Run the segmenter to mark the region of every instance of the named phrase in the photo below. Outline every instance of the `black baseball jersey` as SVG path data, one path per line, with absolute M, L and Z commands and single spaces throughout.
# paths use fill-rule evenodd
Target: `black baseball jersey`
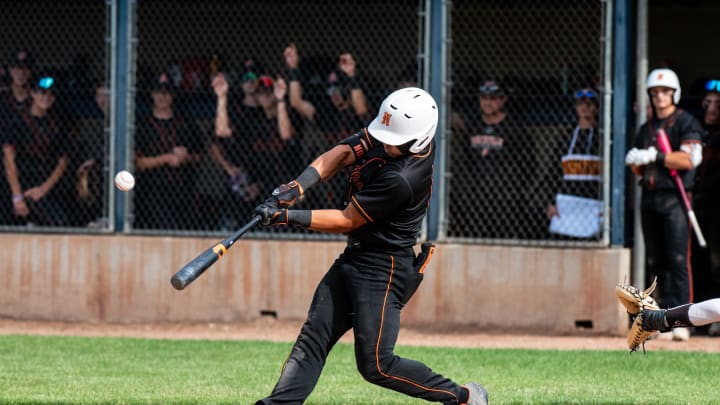
M 61 129 L 55 117 L 51 114 L 40 117 L 33 116 L 27 109 L 22 111 L 20 116 L 9 129 L 6 137 L 3 141 L 3 145 L 14 147 L 16 154 L 15 158 L 20 184 L 24 190 L 42 184 L 52 173 L 56 167 L 60 158 L 69 156 L 70 140 L 66 132 Z
M 681 109 L 677 109 L 674 113 L 664 119 L 652 118 L 640 127 L 634 146 L 640 149 L 646 149 L 652 146 L 658 149 L 657 136 L 657 130 L 664 129 L 667 134 L 673 151 L 679 151 L 681 145 L 687 143 L 700 143 L 703 131 L 699 122 L 690 114 Z M 676 187 L 668 169 L 652 163 L 645 168 L 641 182 L 643 188 L 651 190 L 668 190 Z M 694 182 L 695 169 L 683 171 L 678 171 L 686 190 L 691 190 Z
M 341 142 L 351 146 L 356 158 L 356 162 L 350 173 L 346 204 L 352 204 L 368 222 L 363 226 L 348 233 L 351 243 L 358 243 L 364 248 L 386 249 L 390 250 L 410 247 L 414 245 L 429 204 L 431 194 L 435 146 L 432 142 L 428 151 L 422 154 L 392 158 L 384 150 L 383 143 L 372 137 L 366 128 Z M 367 148 L 363 146 L 361 139 L 366 142 Z

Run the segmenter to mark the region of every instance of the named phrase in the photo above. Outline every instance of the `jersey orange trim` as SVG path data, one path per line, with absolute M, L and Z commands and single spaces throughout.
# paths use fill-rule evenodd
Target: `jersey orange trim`
M 353 205 L 368 222 L 374 222 L 374 220 L 361 206 L 357 200 L 354 195 L 352 196 L 351 197 L 351 201 Z
M 366 140 L 368 143 L 367 149 L 369 150 L 373 145 L 372 138 L 368 131 L 367 127 L 363 128 Z
M 379 349 L 384 323 L 385 310 L 388 302 L 388 298 L 394 273 L 394 256 L 390 255 L 391 265 L 389 277 L 386 288 L 382 309 L 380 325 L 377 338 L 375 352 L 376 368 L 379 374 L 386 378 L 402 382 L 427 391 L 447 394 L 455 398 L 458 398 L 455 394 L 449 391 L 440 389 L 436 389 L 424 386 L 407 378 L 391 375 L 384 372 L 380 366 L 379 355 Z

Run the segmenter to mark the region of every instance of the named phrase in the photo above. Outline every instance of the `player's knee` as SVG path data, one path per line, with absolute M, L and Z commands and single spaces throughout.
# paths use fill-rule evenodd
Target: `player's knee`
M 356 362 L 357 368 L 362 377 L 367 381 L 374 384 L 381 385 L 387 380 L 387 376 L 386 372 L 389 368 L 393 358 L 393 353 L 387 354 L 379 353 L 376 357 L 374 351 L 361 354 L 356 352 Z

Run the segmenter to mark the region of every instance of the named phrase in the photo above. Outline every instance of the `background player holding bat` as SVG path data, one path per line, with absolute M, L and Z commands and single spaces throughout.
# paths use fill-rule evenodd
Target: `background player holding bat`
M 446 404 L 487 404 L 487 393 L 480 384 L 472 383 L 462 386 L 434 372 L 423 363 L 395 356 L 394 348 L 398 335 L 401 310 L 416 290 L 432 253 L 433 246 L 426 243 L 417 258 L 413 248 L 430 200 L 435 149 L 433 141 L 438 119 L 437 106 L 432 97 L 421 88 L 405 88 L 392 93 L 383 101 L 377 117 L 364 129 L 333 146 L 314 160 L 297 179 L 278 187 L 268 199 L 255 209 L 265 225 L 295 225 L 318 231 L 348 234 L 347 247 L 331 266 L 316 288 L 306 321 L 284 366 L 278 382 L 270 395 L 256 404 L 301 404 L 310 395 L 317 382 L 329 352 L 342 335 L 353 329 L 357 367 L 363 377 L 370 382 L 415 397 Z M 352 165 L 345 203 L 343 209 L 306 210 L 290 209 L 310 187 L 331 177 L 341 169 Z
M 681 89 L 677 75 L 671 69 L 656 69 L 649 73 L 647 87 L 653 112 L 652 117 L 640 127 L 634 146 L 626 155 L 626 162 L 641 179 L 640 183 L 642 187 L 641 208 L 642 227 L 646 248 L 646 267 L 648 280 L 657 275 L 660 292 L 658 298 L 661 307 L 675 307 L 692 302 L 692 275 L 689 262 L 690 229 L 686 209 L 678 189 L 671 175 L 671 170 L 676 170 L 686 191 L 692 189 L 695 169 L 702 161 L 701 126 L 690 114 L 677 107 L 681 94 Z M 672 149 L 672 153 L 661 153 L 658 148 L 658 132 L 661 128 L 666 132 Z M 690 333 L 687 328 L 677 328 L 672 331 L 673 340 L 688 340 Z

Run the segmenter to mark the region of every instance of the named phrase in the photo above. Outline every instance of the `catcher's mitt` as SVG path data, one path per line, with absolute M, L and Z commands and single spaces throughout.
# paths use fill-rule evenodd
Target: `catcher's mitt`
M 657 286 L 656 278 L 652 284 L 645 291 L 640 291 L 637 287 L 627 284 L 617 284 L 615 292 L 620 302 L 626 308 L 627 312 L 635 317 L 627 339 L 628 346 L 631 352 L 636 351 L 642 345 L 644 351 L 644 343 L 658 331 L 651 328 L 646 323 L 644 310 L 659 310 L 659 307 L 655 300 L 650 296 Z
M 656 310 L 660 308 L 651 296 L 657 285 L 657 279 L 655 278 L 650 286 L 646 290 L 641 291 L 635 286 L 628 284 L 618 284 L 615 289 L 616 295 L 620 302 L 626 309 L 629 314 L 636 315 L 644 309 L 652 309 Z

